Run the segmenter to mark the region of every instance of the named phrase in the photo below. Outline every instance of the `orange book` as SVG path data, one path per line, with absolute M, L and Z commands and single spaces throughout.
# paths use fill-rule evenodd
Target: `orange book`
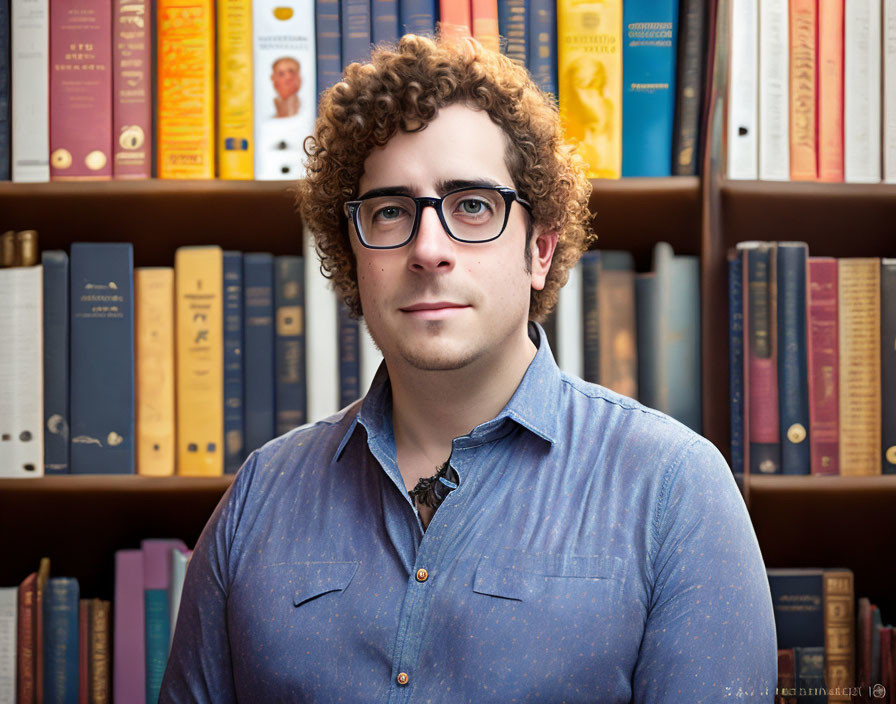
M 439 6 L 440 12 L 440 26 L 441 36 L 446 39 L 471 37 L 471 11 L 470 0 L 440 0 Z
M 843 62 L 844 0 L 818 0 L 818 177 L 819 181 L 840 182 L 844 181 L 843 140 Z
M 472 0 L 472 20 L 473 36 L 486 48 L 496 52 L 500 51 L 499 35 L 498 12 L 497 0 Z
M 815 0 L 790 0 L 790 172 L 791 180 L 812 181 L 817 180 L 816 84 L 817 74 L 816 49 L 816 24 L 817 20 Z

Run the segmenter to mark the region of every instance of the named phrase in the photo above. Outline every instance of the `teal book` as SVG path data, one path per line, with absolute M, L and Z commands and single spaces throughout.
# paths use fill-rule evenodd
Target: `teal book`
M 186 545 L 181 540 L 167 540 L 151 539 L 140 542 L 143 560 L 144 595 L 145 649 L 145 679 L 146 701 L 154 703 L 158 701 L 169 652 L 170 637 L 169 591 L 171 584 L 171 550 L 186 551 Z
M 44 704 L 79 704 L 79 585 L 77 580 L 72 578 L 52 578 L 47 581 L 43 597 L 43 674 Z
M 304 294 L 304 270 L 302 257 L 289 255 L 275 257 L 274 286 L 276 400 L 276 435 L 281 435 L 306 422 L 307 406 L 305 368 Z
M 69 474 L 69 259 L 66 251 L 56 250 L 42 251 L 43 283 L 43 329 L 44 341 L 43 358 L 44 380 L 44 470 L 46 475 Z

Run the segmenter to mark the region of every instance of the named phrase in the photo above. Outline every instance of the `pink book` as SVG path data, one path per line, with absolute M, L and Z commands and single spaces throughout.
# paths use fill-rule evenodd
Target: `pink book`
M 144 566 L 142 550 L 118 550 L 115 555 L 114 647 L 113 662 L 113 701 L 117 704 L 143 704 L 146 700 L 145 677 Z
M 808 325 L 807 354 L 809 390 L 811 475 L 839 475 L 839 415 L 838 290 L 838 268 L 836 259 L 824 257 L 808 257 L 807 321 Z
M 151 177 L 152 120 L 151 67 L 151 14 L 149 0 L 113 0 L 113 30 L 114 34 L 112 75 L 113 81 L 113 126 L 112 130 L 113 174 L 116 179 L 146 179 Z
M 111 42 L 111 3 L 99 0 L 52 0 L 50 11 L 50 180 L 108 180 L 112 174 L 111 153 L 112 115 Z

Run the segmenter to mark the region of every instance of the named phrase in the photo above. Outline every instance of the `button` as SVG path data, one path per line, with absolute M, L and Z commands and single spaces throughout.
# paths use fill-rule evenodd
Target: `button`
M 406 685 L 409 680 L 407 673 L 402 672 L 397 675 L 397 681 L 399 685 Z
M 420 568 L 416 573 L 416 578 L 418 582 L 425 582 L 428 578 L 428 573 L 426 569 Z

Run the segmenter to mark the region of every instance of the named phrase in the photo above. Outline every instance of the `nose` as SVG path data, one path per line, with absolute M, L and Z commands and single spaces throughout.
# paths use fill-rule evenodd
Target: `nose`
M 411 270 L 420 272 L 425 271 L 450 271 L 454 267 L 456 259 L 456 243 L 449 235 L 443 226 L 434 206 L 427 205 L 422 207 L 418 231 L 410 244 L 409 261 L 408 265 Z

